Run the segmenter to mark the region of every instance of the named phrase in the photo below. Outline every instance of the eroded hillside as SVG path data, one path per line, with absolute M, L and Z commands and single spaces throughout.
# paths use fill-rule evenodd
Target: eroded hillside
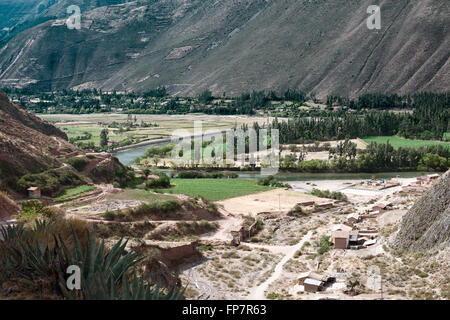
M 394 246 L 399 249 L 406 249 L 410 251 L 416 251 L 427 250 L 436 247 L 447 247 L 450 243 L 450 170 L 442 176 L 443 177 L 432 186 L 414 205 L 404 217 L 401 224 L 400 229 L 394 241 Z
M 63 151 L 67 153 L 75 151 L 75 147 L 71 145 L 66 141 L 67 137 L 65 133 L 34 115 L 27 112 L 19 106 L 12 104 L 4 93 L 0 91 L 0 177 L 6 184 L 16 181 L 16 178 L 27 173 L 35 173 L 43 171 L 49 168 L 58 167 L 62 165 L 55 157 Z

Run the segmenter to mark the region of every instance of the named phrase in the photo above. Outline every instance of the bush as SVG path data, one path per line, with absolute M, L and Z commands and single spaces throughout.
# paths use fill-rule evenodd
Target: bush
M 286 188 L 284 187 L 290 188 L 290 186 L 288 185 L 278 181 L 275 177 L 271 175 L 264 178 L 260 178 L 257 183 L 258 183 L 258 185 L 275 187 L 276 188 Z
M 89 162 L 87 159 L 78 157 L 75 157 L 68 159 L 68 163 L 78 171 L 80 171 L 84 170 L 84 169 Z
M 116 216 L 116 214 L 115 213 L 108 210 L 109 211 L 104 212 L 103 216 L 105 220 L 111 221 L 115 220 Z
M 290 216 L 297 217 L 305 215 L 305 213 L 302 208 L 299 204 L 296 204 L 288 213 L 287 215 Z
M 159 216 L 162 214 L 166 214 L 165 218 L 171 217 L 176 218 L 179 216 L 178 212 L 182 207 L 180 203 L 173 200 L 169 200 L 164 202 L 158 202 L 141 204 L 140 206 L 134 209 L 130 209 L 130 215 L 132 216 L 139 217 L 149 215 L 154 215 Z M 166 215 L 171 214 L 168 216 Z
M 204 178 L 205 176 L 205 174 L 201 172 L 189 171 L 185 171 L 178 173 L 177 178 L 184 179 L 195 179 Z
M 331 250 L 332 244 L 333 244 L 330 239 L 330 236 L 322 236 L 320 240 L 318 252 L 321 255 Z
M 163 174 L 159 174 L 158 177 L 158 179 L 152 179 L 147 181 L 146 183 L 146 187 L 147 189 L 158 188 L 168 188 L 172 185 L 170 183 L 170 179 L 167 175 Z
M 30 187 L 35 186 L 40 188 L 43 194 L 51 196 L 65 186 L 78 186 L 85 183 L 84 179 L 71 169 L 66 168 L 64 169 L 54 169 L 37 174 L 27 174 L 20 178 L 17 184 L 18 187 L 21 192 L 25 192 Z
M 30 200 L 22 203 L 22 209 L 19 213 L 19 219 L 18 217 L 19 222 L 24 223 L 33 221 L 39 219 L 48 219 L 52 220 L 56 218 L 59 214 L 58 210 L 55 208 L 47 207 L 41 202 L 37 200 Z
M 156 156 L 161 157 L 163 157 L 169 155 L 174 148 L 175 146 L 174 144 L 170 144 L 165 146 L 159 147 L 152 147 L 148 149 L 147 150 L 142 157 L 143 159 L 148 158 L 152 158 Z
M 313 195 L 321 198 L 325 198 L 337 200 L 342 201 L 347 201 L 348 199 L 346 195 L 340 192 L 331 192 L 328 190 L 321 190 L 314 188 L 311 193 Z
M 179 173 L 178 172 L 177 178 L 184 179 L 219 179 L 226 178 L 231 179 L 238 178 L 238 174 L 234 173 L 224 173 L 218 172 L 210 173 L 206 173 L 194 171 L 184 171 Z

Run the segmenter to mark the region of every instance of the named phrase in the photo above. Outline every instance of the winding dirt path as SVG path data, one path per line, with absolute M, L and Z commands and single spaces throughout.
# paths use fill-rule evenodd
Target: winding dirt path
M 291 247 L 283 258 L 276 266 L 271 276 L 265 281 L 260 285 L 252 289 L 250 294 L 248 297 L 249 300 L 266 300 L 265 293 L 270 284 L 277 280 L 282 274 L 283 270 L 283 266 L 291 259 L 292 259 L 295 254 L 303 245 L 307 241 L 309 241 L 312 235 L 312 231 L 309 231 L 302 239 L 299 243 Z

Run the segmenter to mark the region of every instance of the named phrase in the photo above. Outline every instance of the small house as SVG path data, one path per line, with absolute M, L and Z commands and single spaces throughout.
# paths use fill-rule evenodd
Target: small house
M 27 189 L 29 198 L 32 199 L 40 199 L 41 197 L 41 191 L 39 187 L 31 187 Z
M 313 292 L 322 291 L 323 289 L 323 283 L 322 281 L 310 278 L 306 278 L 304 282 L 304 290 L 309 292 Z
M 313 292 L 322 291 L 327 283 L 332 283 L 336 281 L 336 278 L 323 275 L 314 272 L 310 272 L 308 273 L 304 273 L 300 276 L 299 281 L 299 285 L 303 285 L 305 291 Z
M 347 249 L 349 245 L 349 232 L 347 231 L 335 231 L 333 234 L 334 249 Z
M 349 215 L 347 219 L 348 224 L 352 225 L 361 221 L 361 217 L 360 217 L 359 213 L 353 213 Z
M 391 209 L 392 204 L 387 202 L 379 202 L 381 203 L 377 203 L 372 207 L 372 211 L 377 211 L 382 212 L 382 211 Z

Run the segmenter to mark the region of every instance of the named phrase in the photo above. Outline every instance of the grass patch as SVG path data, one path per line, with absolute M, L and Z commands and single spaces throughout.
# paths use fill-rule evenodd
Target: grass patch
M 162 189 L 163 191 L 178 194 L 184 194 L 192 197 L 196 197 L 200 196 L 206 199 L 214 201 L 222 200 L 247 195 L 258 192 L 267 191 L 273 189 L 271 186 L 258 186 L 256 181 L 252 179 L 173 179 L 172 183 L 174 187 L 170 189 Z
M 54 197 L 54 202 L 58 203 L 72 200 L 77 198 L 83 194 L 94 190 L 97 188 L 94 186 L 78 186 L 78 187 L 67 189 L 63 191 L 60 195 L 55 198 Z
M 362 139 L 368 143 L 375 142 L 379 144 L 384 144 L 388 141 L 394 148 L 405 147 L 419 148 L 420 147 L 436 145 L 441 145 L 446 146 L 450 148 L 450 142 L 441 142 L 437 141 L 423 140 L 407 139 L 394 136 L 372 136 L 374 137 L 369 137 Z
M 144 201 L 153 202 L 157 201 L 161 202 L 163 201 L 174 200 L 175 196 L 161 194 L 157 194 L 147 191 L 148 190 L 126 188 L 123 192 L 115 194 L 109 196 L 108 199 L 113 200 L 127 200 Z

